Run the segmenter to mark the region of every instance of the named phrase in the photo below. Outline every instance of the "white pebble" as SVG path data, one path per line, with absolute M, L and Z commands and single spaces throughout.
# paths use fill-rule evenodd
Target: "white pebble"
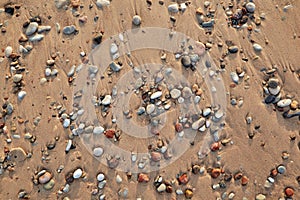
M 75 170 L 73 174 L 73 178 L 75 179 L 79 179 L 82 175 L 83 173 L 82 169 L 79 168 Z

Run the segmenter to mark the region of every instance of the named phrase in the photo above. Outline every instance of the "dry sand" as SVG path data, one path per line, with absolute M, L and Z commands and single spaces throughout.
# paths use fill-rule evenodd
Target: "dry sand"
M 220 197 L 224 192 L 236 194 L 234 199 L 254 199 L 257 194 L 264 194 L 267 199 L 278 199 L 285 196 L 284 191 L 285 187 L 292 187 L 295 193 L 292 199 L 300 199 L 299 184 L 296 179 L 299 174 L 300 167 L 298 142 L 300 125 L 298 116 L 286 120 L 273 104 L 264 104 L 263 81 L 268 80 L 263 69 L 269 70 L 276 66 L 274 77 L 280 81 L 282 98 L 288 98 L 300 102 L 300 75 L 299 54 L 300 48 L 299 1 L 271 0 L 255 1 L 256 9 L 254 14 L 257 20 L 264 12 L 265 17 L 258 26 L 250 18 L 247 23 L 252 25 L 253 30 L 234 28 L 228 25 L 228 19 L 223 8 L 228 8 L 229 2 L 233 4 L 233 13 L 244 1 L 221 1 L 211 0 L 209 8 L 214 11 L 215 24 L 211 30 L 201 28 L 196 17 L 196 9 L 201 8 L 204 13 L 208 13 L 203 1 L 189 1 L 186 11 L 173 14 L 169 13 L 167 7 L 174 2 L 168 1 L 154 1 L 112 0 L 109 6 L 98 9 L 94 1 L 82 1 L 74 14 L 71 5 L 58 9 L 53 1 L 32 0 L 9 1 L 1 0 L 0 8 L 4 8 L 9 2 L 13 7 L 20 6 L 12 15 L 0 12 L 0 22 L 2 26 L 1 41 L 0 82 L 1 100 L 3 104 L 8 101 L 14 106 L 14 112 L 7 116 L 2 115 L 1 123 L 5 123 L 7 131 L 2 128 L 0 148 L 4 150 L 1 152 L 0 199 L 18 199 L 18 194 L 22 189 L 33 199 L 95 199 L 99 199 L 99 192 L 93 196 L 92 192 L 97 186 L 97 173 L 102 172 L 106 175 L 107 183 L 103 191 L 107 199 L 122 199 L 118 194 L 119 188 L 128 187 L 128 199 L 185 199 L 185 195 L 176 195 L 175 190 L 189 188 L 193 190 L 193 199 L 211 200 Z M 227 65 L 221 74 L 227 93 L 227 112 L 224 128 L 221 133 L 221 139 L 228 138 L 233 142 L 210 154 L 205 159 L 198 159 L 197 154 L 204 136 L 196 136 L 195 141 L 181 158 L 161 170 L 148 173 L 151 180 L 147 183 L 137 183 L 137 173 L 128 179 L 126 173 L 108 168 L 93 157 L 79 137 L 75 136 L 72 140 L 76 147 L 65 155 L 65 150 L 71 131 L 63 127 L 54 105 L 62 105 L 69 114 L 72 110 L 73 85 L 69 84 L 67 74 L 73 64 L 78 66 L 85 60 L 79 56 L 83 50 L 87 55 L 92 51 L 93 39 L 96 33 L 103 32 L 103 41 L 114 35 L 133 28 L 132 17 L 137 14 L 142 18 L 141 27 L 158 27 L 171 29 L 185 34 L 194 39 L 210 46 L 207 50 L 219 69 L 221 57 Z M 18 53 L 20 36 L 24 33 L 23 24 L 33 16 L 40 16 L 43 25 L 51 25 L 51 30 L 43 34 L 45 38 L 39 42 L 23 42 L 22 45 L 31 44 L 34 48 L 27 54 Z M 24 68 L 22 89 L 28 93 L 22 101 L 18 100 L 10 68 L 11 58 L 6 58 L 4 52 L 7 46 L 11 46 L 14 52 L 20 55 L 19 65 Z M 223 176 L 213 179 L 209 173 L 209 169 L 218 167 L 217 156 L 220 160 L 219 167 L 233 174 L 239 171 L 250 179 L 245 187 L 238 181 L 232 180 L 226 183 L 226 188 L 213 190 L 212 185 L 219 183 Z M 134 51 L 133 62 L 136 65 L 149 62 L 161 62 L 161 51 L 149 50 Z M 152 144 L 157 138 L 142 141 L 134 140 L 124 134 L 118 145 L 124 148 L 147 151 L 147 145 Z M 42 184 L 34 184 L 33 178 L 42 168 L 51 172 L 55 185 L 51 190 L 45 190 Z M 172 193 L 158 193 L 153 185 L 154 179 L 159 174 L 167 180 L 174 180 Z M 71 183 L 69 193 L 59 192 L 66 184 L 65 175 L 79 167 L 83 169 L 85 176 Z M 58 76 L 49 78 L 45 84 L 40 84 L 41 78 L 45 77 L 46 61 L 56 54 L 55 66 L 58 71 Z M 281 164 L 286 167 L 286 172 L 277 176 L 273 185 L 268 190 L 264 186 L 271 170 Z M 60 24 L 61 28 L 70 25 L 76 25 L 78 34 L 67 35 L 56 32 L 56 23 Z M 237 84 L 233 84 L 229 74 L 240 67 L 245 71 L 245 77 Z M 104 79 L 100 92 L 107 93 L 119 79 L 112 76 Z M 12 150 L 19 147 L 32 156 L 26 159 L 18 149 L 13 151 L 20 153 L 16 159 L 13 154 L 8 161 L 4 149 Z M 179 185 L 175 175 L 186 171 L 190 180 L 186 185 Z M 192 163 L 197 163 L 206 169 L 204 174 L 192 174 L 191 169 Z M 226 55 L 228 40 L 239 48 L 239 53 Z M 167 54 L 167 63 L 180 69 L 180 60 L 175 60 L 171 54 Z M 162 138 L 172 137 L 170 133 L 175 133 L 173 125 L 169 125 L 161 135 Z M 244 100 L 242 106 L 231 106 L 231 97 Z M 262 51 L 258 53 L 254 51 L 252 42 L 262 45 Z M 27 132 L 37 137 L 33 143 L 24 137 Z M 76 13 L 80 16 L 87 16 L 87 23 L 79 23 Z M 47 150 L 46 145 L 56 140 L 55 149 Z M 254 126 L 259 126 L 251 140 L 248 135 L 249 131 L 254 131 Z M 253 121 L 249 126 L 245 120 L 247 114 L 252 117 Z M 124 180 L 119 184 L 115 180 L 118 173 Z M 281 157 L 285 150 L 289 155 L 286 160 Z M 65 166 L 61 173 L 56 172 L 60 165 Z M 202 106 L 210 105 L 208 96 Z M 37 117 L 41 117 L 38 125 L 33 125 Z M 283 7 L 289 4 L 293 6 L 285 11 Z M 170 20 L 170 14 L 176 18 L 175 23 Z M 20 139 L 14 138 L 13 135 L 20 135 Z M 99 18 L 97 22 L 93 21 L 96 16 Z M 222 43 L 223 47 L 218 47 L 218 43 Z M 248 58 L 247 63 L 241 58 Z M 169 123 L 174 123 L 172 116 Z M 296 140 L 290 140 L 294 135 Z M 135 109 L 139 106 L 131 106 Z

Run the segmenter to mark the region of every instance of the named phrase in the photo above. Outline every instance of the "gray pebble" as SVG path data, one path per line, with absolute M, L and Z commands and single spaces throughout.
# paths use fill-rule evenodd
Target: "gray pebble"
M 110 66 L 111 69 L 115 72 L 119 72 L 122 68 L 120 65 L 114 62 L 111 62 L 109 66 Z
M 60 9 L 61 8 L 62 8 L 70 3 L 70 0 L 54 0 L 56 8 Z
M 211 19 L 211 20 L 204 22 L 201 24 L 203 28 L 209 28 L 213 26 L 214 26 L 214 19 Z
M 181 95 L 181 91 L 175 88 L 171 90 L 170 93 L 171 97 L 174 99 L 176 99 L 180 97 Z
M 278 173 L 283 174 L 286 172 L 286 167 L 282 165 L 278 166 L 277 169 Z
M 262 47 L 258 44 L 257 43 L 253 44 L 253 47 L 256 52 L 261 52 L 262 51 Z
M 135 15 L 132 20 L 132 23 L 137 26 L 139 26 L 141 23 L 141 17 L 139 15 Z
M 105 129 L 101 126 L 96 126 L 95 128 L 94 126 L 93 133 L 96 134 L 102 134 L 103 133 Z
M 41 34 L 37 34 L 29 38 L 29 41 L 32 42 L 36 42 L 41 41 L 44 37 L 45 36 Z
M 81 168 L 76 169 L 73 173 L 73 177 L 74 179 L 78 179 L 82 176 L 83 172 Z
M 229 52 L 232 53 L 237 53 L 238 51 L 239 50 L 237 46 L 230 46 L 228 49 Z
M 4 51 L 6 57 L 9 58 L 13 51 L 12 47 L 11 46 L 7 46 L 5 49 L 5 53 Z
M 178 4 L 174 4 L 176 3 L 169 5 L 168 7 L 168 11 L 171 13 L 178 13 L 179 12 L 179 8 Z
M 108 0 L 97 0 L 96 3 L 97 7 L 101 9 L 104 7 L 108 6 L 109 4 L 110 6 L 110 1 Z
M 18 94 L 18 100 L 21 101 L 23 100 L 27 93 L 24 91 L 20 91 Z
M 230 74 L 231 78 L 234 83 L 238 84 L 239 80 L 239 78 L 236 72 L 231 72 Z
M 146 110 L 144 107 L 139 107 L 137 111 L 137 114 L 140 115 L 144 114 Z
M 51 26 L 39 26 L 38 29 L 38 33 L 42 33 L 48 31 L 52 30 L 51 29 Z
M 99 147 L 95 148 L 94 147 L 93 154 L 94 156 L 99 157 L 103 154 L 104 150 L 103 152 L 103 148 Z
M 65 26 L 63 29 L 63 33 L 66 35 L 70 35 L 74 33 L 75 33 L 76 29 L 77 28 L 73 25 L 69 25 L 71 26 Z
M 29 36 L 33 34 L 37 31 L 38 27 L 39 26 L 37 22 L 31 22 L 26 29 L 25 33 L 28 37 Z
M 23 75 L 21 74 L 15 74 L 13 77 L 13 81 L 14 83 L 18 83 L 23 79 Z
M 253 13 L 255 10 L 255 4 L 253 2 L 249 2 L 246 4 L 246 8 L 248 12 Z
M 188 68 L 189 67 L 191 66 L 191 60 L 189 56 L 184 56 L 181 58 L 181 62 L 183 66 Z

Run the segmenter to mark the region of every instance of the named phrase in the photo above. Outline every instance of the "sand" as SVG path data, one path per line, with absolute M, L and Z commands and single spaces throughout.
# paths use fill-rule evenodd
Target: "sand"
M 276 66 L 275 78 L 280 82 L 282 95 L 299 102 L 300 70 L 298 53 L 300 49 L 299 1 L 283 1 L 275 0 L 255 1 L 256 8 L 255 13 L 257 17 L 265 12 L 265 17 L 259 26 L 249 20 L 247 24 L 252 24 L 254 30 L 238 29 L 228 26 L 227 17 L 223 8 L 227 8 L 230 1 L 210 1 L 210 7 L 215 10 L 214 16 L 215 22 L 214 27 L 210 30 L 201 27 L 196 18 L 196 11 L 199 7 L 206 13 L 203 1 L 191 1 L 183 13 L 170 14 L 166 8 L 173 2 L 165 0 L 163 6 L 157 1 L 148 1 L 112 0 L 109 6 L 98 9 L 94 1 L 81 1 L 77 12 L 82 16 L 87 16 L 87 23 L 79 23 L 78 17 L 73 16 L 71 5 L 57 10 L 54 1 L 33 1 L 0 1 L 0 9 L 8 3 L 20 6 L 13 15 L 0 12 L 0 21 L 7 32 L 1 34 L 0 72 L 1 100 L 3 104 L 7 100 L 13 104 L 14 110 L 11 116 L 2 117 L 1 123 L 5 121 L 8 133 L 2 130 L 0 148 L 22 148 L 26 154 L 31 153 L 31 158 L 26 158 L 18 150 L 18 157 L 3 163 L 12 163 L 16 166 L 3 170 L 0 176 L 0 199 L 17 199 L 20 190 L 25 190 L 32 199 L 99 199 L 99 193 L 92 196 L 92 190 L 97 187 L 97 173 L 102 172 L 106 175 L 107 183 L 103 191 L 107 199 L 122 199 L 117 192 L 126 186 L 129 190 L 128 199 L 185 199 L 185 195 L 176 195 L 175 190 L 189 188 L 193 190 L 193 199 L 215 199 L 225 193 L 235 192 L 235 199 L 254 199 L 256 195 L 262 193 L 269 199 L 277 199 L 284 196 L 284 189 L 289 186 L 295 189 L 294 199 L 300 199 L 299 184 L 296 179 L 300 167 L 298 142 L 300 125 L 299 116 L 286 120 L 273 104 L 264 104 L 263 81 L 268 80 L 262 71 Z M 63 127 L 54 106 L 61 105 L 67 109 L 66 113 L 72 112 L 74 85 L 69 83 L 67 74 L 73 65 L 78 66 L 85 60 L 79 55 L 83 50 L 89 57 L 93 49 L 93 38 L 96 33 L 104 32 L 102 41 L 108 40 L 112 36 L 137 27 L 132 24 L 132 18 L 135 14 L 141 16 L 142 22 L 139 28 L 152 27 L 165 28 L 182 33 L 199 42 L 213 44 L 206 51 L 218 69 L 222 56 L 227 67 L 220 74 L 225 86 L 227 102 L 225 124 L 224 128 L 220 133 L 220 141 L 228 137 L 232 142 L 226 146 L 222 145 L 220 151 L 212 152 L 204 159 L 199 159 L 197 154 L 204 140 L 204 134 L 197 134 L 194 140 L 194 145 L 190 145 L 181 157 L 160 170 L 147 173 L 151 180 L 147 183 L 138 183 L 135 172 L 129 180 L 125 172 L 108 168 L 92 155 L 82 137 L 72 136 L 73 144 L 77 147 L 66 154 L 65 150 L 71 131 Z M 45 33 L 43 41 L 30 43 L 34 48 L 27 54 L 18 53 L 20 66 L 25 67 L 23 74 L 24 90 L 27 94 L 22 101 L 18 101 L 17 94 L 13 93 L 14 84 L 11 78 L 6 79 L 6 75 L 10 76 L 10 59 L 6 58 L 3 50 L 10 45 L 17 54 L 19 47 L 19 39 L 24 30 L 22 26 L 28 19 L 38 15 L 42 20 L 42 25 L 51 25 L 51 30 Z M 217 156 L 221 157 L 220 164 L 222 169 L 233 174 L 239 171 L 249 178 L 248 184 L 243 186 L 237 181 L 231 180 L 225 189 L 212 190 L 212 185 L 220 182 L 221 178 L 212 179 L 207 169 L 217 165 Z M 149 139 L 138 139 L 127 135 L 124 131 L 120 141 L 112 143 L 129 151 L 148 152 L 148 145 L 157 142 L 157 137 Z M 145 63 L 161 63 L 162 50 L 145 49 L 132 52 L 132 61 L 135 66 Z M 34 184 L 32 180 L 41 169 L 51 172 L 55 185 L 51 190 L 45 190 L 42 184 Z M 172 193 L 158 193 L 153 184 L 156 175 L 161 175 L 167 180 L 174 180 Z M 81 167 L 85 176 L 71 183 L 69 192 L 60 194 L 59 190 L 65 186 L 65 175 Z M 174 138 L 174 124 L 179 112 L 174 109 L 168 118 L 168 122 L 160 136 L 165 140 Z M 99 94 L 109 93 L 122 75 L 106 75 L 99 87 Z M 58 76 L 48 78 L 46 84 L 40 84 L 41 78 L 45 77 L 46 61 L 56 54 L 55 66 L 58 71 Z M 271 188 L 267 189 L 263 186 L 272 169 L 282 164 L 287 168 L 286 174 L 279 174 Z M 182 70 L 180 59 L 174 59 L 174 55 L 167 53 L 166 63 L 179 70 L 187 77 L 193 77 L 193 71 Z M 55 26 L 56 22 L 62 27 L 74 24 L 78 30 L 77 34 L 66 35 L 61 32 L 57 33 Z M 238 84 L 233 85 L 229 74 L 240 66 L 246 74 Z M 179 185 L 175 176 L 181 172 L 187 172 L 189 179 L 188 185 Z M 201 103 L 202 109 L 211 103 L 205 83 L 198 77 L 198 84 L 202 83 L 206 99 Z M 225 55 L 228 41 L 239 47 L 239 53 Z M 192 163 L 197 163 L 206 169 L 204 174 L 191 174 Z M 244 100 L 242 106 L 231 106 L 230 101 L 231 97 Z M 131 107 L 137 109 L 140 101 L 138 95 L 132 97 Z M 24 137 L 27 132 L 37 137 L 33 144 Z M 105 120 L 99 115 L 100 121 L 105 123 L 108 127 L 112 127 L 110 115 Z M 254 126 L 260 126 L 252 140 L 248 136 L 248 132 L 254 130 Z M 252 43 L 257 43 L 263 47 L 260 53 L 254 51 Z M 56 148 L 46 151 L 46 145 L 56 140 Z M 247 115 L 253 118 L 251 125 L 247 125 L 245 119 Z M 117 183 L 115 179 L 118 173 L 122 178 L 122 183 Z M 130 66 L 125 63 L 122 73 L 130 70 Z M 288 159 L 283 159 L 282 154 L 286 150 L 289 154 Z M 60 165 L 65 166 L 61 173 L 56 172 Z M 38 116 L 42 120 L 35 126 L 34 121 Z M 143 125 L 143 119 L 138 121 L 134 115 L 132 119 Z M 285 11 L 283 7 L 289 4 L 293 6 Z M 175 24 L 170 19 L 170 15 L 176 18 Z M 13 138 L 13 134 L 20 135 L 20 139 Z M 126 63 L 126 58 L 120 58 L 121 62 Z M 11 143 L 7 143 L 7 138 L 12 138 Z M 11 131 L 15 123 L 16 131 Z M 236 1 L 232 10 L 236 10 Z M 218 43 L 222 43 L 223 47 L 218 47 Z M 242 61 L 247 56 L 248 62 Z M 290 139 L 295 134 L 296 140 Z M 6 156 L 2 150 L 1 157 Z M 190 78 L 191 83 L 197 82 Z M 93 21 L 96 16 L 100 19 Z

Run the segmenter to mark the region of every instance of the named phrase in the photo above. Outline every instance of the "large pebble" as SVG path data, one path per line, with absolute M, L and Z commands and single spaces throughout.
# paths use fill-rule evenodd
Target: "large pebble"
M 27 93 L 25 92 L 27 91 L 20 91 L 18 94 L 18 99 L 19 101 L 23 100 Z
M 52 30 L 51 29 L 51 26 L 39 26 L 38 29 L 38 33 L 42 33 L 48 31 Z
M 276 98 L 276 97 L 272 95 L 268 95 L 265 99 L 264 101 L 266 104 L 270 104 L 274 102 Z
M 268 88 L 270 93 L 270 94 L 275 95 L 279 94 L 280 90 L 281 90 L 280 86 L 275 87 L 277 88 Z
M 25 33 L 28 37 L 29 36 L 36 32 L 38 28 L 38 26 L 39 26 L 37 22 L 31 22 L 26 29 Z
M 150 97 L 152 100 L 155 99 L 156 99 L 162 96 L 162 92 L 160 91 L 156 91 L 158 92 L 154 92 Z
M 169 5 L 168 7 L 168 11 L 172 13 L 176 13 L 179 12 L 179 8 L 178 4 L 174 4 L 176 3 Z
M 112 99 L 111 95 L 106 95 L 102 101 L 101 103 L 105 106 L 107 106 L 111 104 L 111 99 Z
M 281 108 L 289 106 L 292 102 L 292 100 L 290 99 L 284 99 L 280 100 L 278 103 L 277 101 L 277 106 L 279 107 L 283 107 Z
M 29 41 L 32 42 L 36 42 L 41 41 L 44 37 L 44 35 L 42 34 L 37 34 L 29 38 Z
M 38 178 L 39 182 L 39 183 L 44 184 L 50 181 L 50 180 L 52 176 L 50 172 L 46 172 Z
M 230 46 L 228 49 L 229 52 L 232 53 L 237 53 L 238 51 L 239 50 L 237 46 Z
M 23 75 L 21 74 L 15 74 L 13 77 L 13 81 L 14 83 L 18 83 L 23 79 Z
M 141 17 L 139 15 L 135 15 L 132 20 L 132 23 L 137 26 L 139 26 L 141 23 Z
M 78 179 L 82 176 L 83 172 L 81 168 L 76 169 L 73 173 L 73 177 L 74 179 Z
M 231 78 L 234 83 L 238 84 L 239 80 L 239 77 L 237 73 L 235 72 L 231 72 L 230 74 Z
M 43 186 L 45 190 L 50 190 L 54 187 L 55 183 L 54 179 L 52 179 L 47 183 L 43 185 Z
M 158 152 L 151 152 L 151 159 L 155 162 L 159 162 L 160 161 L 162 157 L 160 153 Z
M 253 2 L 249 2 L 246 4 L 246 8 L 248 12 L 253 13 L 255 10 L 255 4 Z
M 95 128 L 94 126 L 93 133 L 96 134 L 102 134 L 104 132 L 104 128 L 101 126 L 96 126 Z
M 12 47 L 11 46 L 7 46 L 5 49 L 5 53 L 4 51 L 6 57 L 9 58 L 11 55 L 13 51 Z
M 181 91 L 178 89 L 175 88 L 171 90 L 170 93 L 171 97 L 174 99 L 176 99 L 180 97 L 181 95 Z
M 63 29 L 63 33 L 66 35 L 70 35 L 74 33 L 75 33 L 76 29 L 77 28 L 73 25 L 69 25 L 71 26 L 65 26 Z
M 110 5 L 110 1 L 108 0 L 97 0 L 96 3 L 97 7 L 101 9 L 102 8 L 107 6 Z
M 257 43 L 253 44 L 253 46 L 254 50 L 258 52 L 262 51 L 262 47 L 258 44 Z
M 99 147 L 95 148 L 94 147 L 93 154 L 94 156 L 99 157 L 103 154 L 104 150 L 103 152 L 103 148 Z

